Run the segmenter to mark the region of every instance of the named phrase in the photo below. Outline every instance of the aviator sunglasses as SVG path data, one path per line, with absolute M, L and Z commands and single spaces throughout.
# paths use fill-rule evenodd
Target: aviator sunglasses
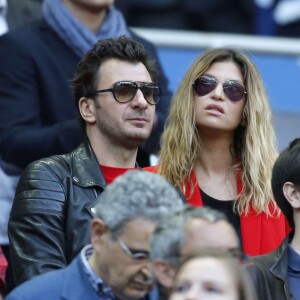
M 115 100 L 120 103 L 126 103 L 132 101 L 135 96 L 139 88 L 141 90 L 145 99 L 150 105 L 154 105 L 158 103 L 160 99 L 160 89 L 155 83 L 149 82 L 124 81 L 118 81 L 114 83 L 112 88 L 109 89 L 97 90 L 89 93 L 85 96 L 93 96 L 100 93 L 108 92 L 112 93 Z
M 197 78 L 193 84 L 193 88 L 196 94 L 200 96 L 203 96 L 208 94 L 214 90 L 217 86 L 218 85 L 218 81 L 215 77 L 207 75 L 204 75 Z M 224 93 L 228 98 L 230 101 L 235 102 L 242 100 L 245 94 L 247 94 L 243 85 L 237 81 L 233 80 L 227 80 L 222 83 Z

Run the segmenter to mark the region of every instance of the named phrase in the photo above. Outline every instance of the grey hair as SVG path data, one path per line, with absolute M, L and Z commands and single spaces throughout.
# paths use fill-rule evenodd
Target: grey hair
M 162 177 L 160 175 L 140 170 L 127 171 L 124 175 L 119 177 L 110 185 L 106 189 L 102 194 L 96 206 L 95 217 L 102 219 L 107 226 L 114 234 L 117 238 L 121 234 L 127 222 L 138 218 L 142 218 L 146 220 L 157 221 L 168 214 L 176 212 L 184 207 L 184 202 L 180 195 L 179 191 Z
M 186 226 L 192 219 L 201 219 L 206 221 L 210 223 L 215 223 L 223 220 L 227 221 L 226 215 L 221 212 L 215 210 L 208 207 L 185 207 L 185 208 L 165 218 L 157 225 L 151 238 L 151 244 L 150 257 L 151 261 L 160 259 L 166 261 L 172 265 L 177 266 L 180 261 L 180 255 L 184 240 L 185 240 Z

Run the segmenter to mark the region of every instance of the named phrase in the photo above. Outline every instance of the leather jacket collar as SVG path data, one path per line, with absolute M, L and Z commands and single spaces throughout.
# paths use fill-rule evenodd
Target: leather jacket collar
M 94 153 L 90 144 L 89 140 L 86 138 L 84 142 L 77 147 L 71 154 L 71 172 L 73 180 L 79 185 L 83 187 L 94 186 L 99 186 L 103 188 L 107 185 L 97 159 Z
M 288 274 L 287 275 L 288 257 L 288 244 L 290 240 L 290 236 L 285 239 L 277 250 L 276 253 L 276 262 L 271 266 L 270 271 L 275 277 L 283 281 L 283 282 L 287 282 Z

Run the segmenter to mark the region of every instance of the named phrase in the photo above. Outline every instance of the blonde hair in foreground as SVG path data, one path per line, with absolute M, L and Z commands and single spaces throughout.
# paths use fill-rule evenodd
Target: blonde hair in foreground
M 243 76 L 245 88 L 247 92 L 242 124 L 236 130 L 231 151 L 235 162 L 233 167 L 235 172 L 241 172 L 243 188 L 236 206 L 238 213 L 249 213 L 250 202 L 257 213 L 265 212 L 272 215 L 276 206 L 272 196 L 271 185 L 271 177 L 272 167 L 277 155 L 275 137 L 271 117 L 271 112 L 262 80 L 255 66 L 242 51 L 231 48 L 214 48 L 206 51 L 196 59 L 185 75 L 178 88 L 174 97 L 164 132 L 162 136 L 161 145 L 159 173 L 167 178 L 167 180 L 185 192 L 185 185 L 187 181 L 191 184 L 189 176 L 195 164 L 197 156 L 201 153 L 201 137 L 197 131 L 194 111 L 193 82 L 207 71 L 214 62 L 233 61 L 240 69 Z

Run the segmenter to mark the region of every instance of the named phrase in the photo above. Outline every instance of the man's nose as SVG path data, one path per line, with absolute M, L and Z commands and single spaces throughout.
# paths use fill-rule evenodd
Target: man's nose
M 131 102 L 132 107 L 140 107 L 138 108 L 144 109 L 148 107 L 148 102 L 147 102 L 141 89 L 139 88 L 138 88 L 136 93 L 134 97 Z
M 151 269 L 150 262 L 146 263 L 142 266 L 142 267 L 140 271 L 141 275 L 143 276 L 143 280 L 148 283 L 152 283 L 154 276 Z

